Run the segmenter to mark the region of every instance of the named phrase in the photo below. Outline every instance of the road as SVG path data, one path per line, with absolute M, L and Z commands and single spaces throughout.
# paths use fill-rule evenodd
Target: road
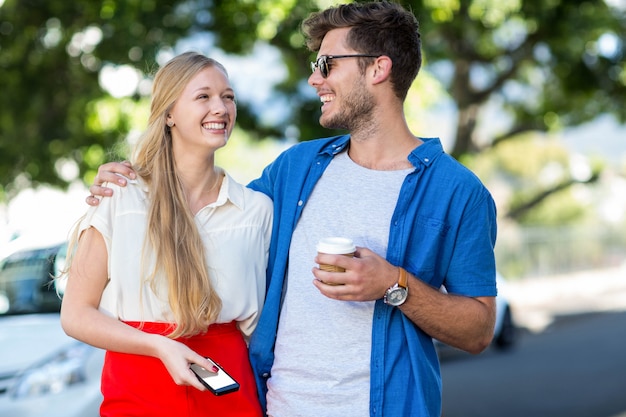
M 512 351 L 500 352 L 491 348 L 477 356 L 455 351 L 447 351 L 442 355 L 443 403 L 444 417 L 626 417 L 626 311 L 598 312 L 554 317 L 553 323 L 538 333 L 522 330 L 518 345 Z

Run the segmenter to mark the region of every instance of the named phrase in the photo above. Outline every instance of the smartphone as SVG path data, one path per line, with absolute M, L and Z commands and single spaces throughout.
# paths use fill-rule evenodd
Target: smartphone
M 237 391 L 240 387 L 239 383 L 232 378 L 220 365 L 212 361 L 216 366 L 220 370 L 216 373 L 211 372 L 196 364 L 192 364 L 190 367 L 191 369 L 202 384 L 210 390 L 213 394 L 218 396 Z

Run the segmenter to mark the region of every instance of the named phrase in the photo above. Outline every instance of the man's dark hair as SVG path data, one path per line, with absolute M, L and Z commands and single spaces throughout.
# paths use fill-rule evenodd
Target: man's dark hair
M 393 64 L 390 78 L 395 94 L 402 100 L 406 99 L 407 92 L 418 73 L 421 66 L 421 41 L 419 31 L 419 24 L 415 16 L 400 5 L 395 3 L 385 1 L 383 2 L 355 3 L 339 5 L 310 15 L 302 24 L 302 30 L 306 38 L 306 44 L 310 51 L 318 52 L 325 34 L 333 29 L 351 27 L 346 41 L 350 47 L 359 53 L 375 55 L 385 55 L 391 58 Z M 362 71 L 373 62 L 373 58 L 359 58 L 359 64 Z

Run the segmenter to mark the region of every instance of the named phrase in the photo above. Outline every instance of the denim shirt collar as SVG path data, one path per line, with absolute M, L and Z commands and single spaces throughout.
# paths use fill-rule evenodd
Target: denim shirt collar
M 421 165 L 427 167 L 431 165 L 435 159 L 444 153 L 440 138 L 424 138 L 418 137 L 423 143 L 415 148 L 408 156 L 409 161 L 417 168 Z M 350 140 L 350 134 L 333 137 L 320 151 L 319 154 L 322 155 L 334 156 L 348 148 Z
M 350 139 L 350 135 L 347 134 L 345 135 L 336 136 L 329 141 L 327 143 L 319 152 L 320 155 L 325 155 L 334 156 L 348 148 Z

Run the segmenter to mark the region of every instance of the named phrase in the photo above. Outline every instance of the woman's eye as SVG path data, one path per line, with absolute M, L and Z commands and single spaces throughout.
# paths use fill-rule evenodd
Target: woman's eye
M 231 101 L 235 101 L 235 96 L 233 95 L 225 95 L 224 98 Z

